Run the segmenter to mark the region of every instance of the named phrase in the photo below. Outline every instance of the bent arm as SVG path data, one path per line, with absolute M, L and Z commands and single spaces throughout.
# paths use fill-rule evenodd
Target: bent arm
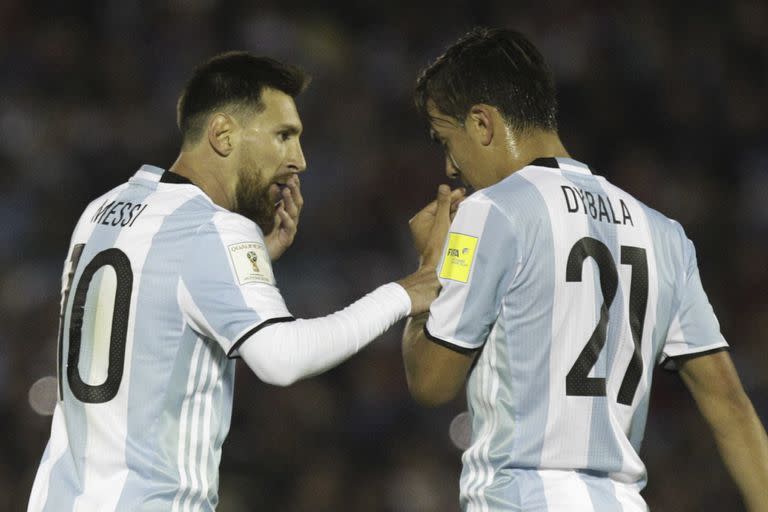
M 321 373 L 341 363 L 382 334 L 390 327 L 409 313 L 411 302 L 408 294 L 404 288 L 396 283 L 389 283 L 378 288 L 341 311 L 319 318 L 298 320 L 268 325 L 249 337 L 238 349 L 240 356 L 261 380 L 274 385 L 287 386 L 301 379 Z
M 470 354 L 463 354 L 444 347 L 427 338 L 424 328 L 428 317 L 427 313 L 415 317 L 409 318 L 403 336 L 402 347 L 406 377 L 409 390 L 414 399 L 423 405 L 432 406 L 437 406 L 452 400 L 463 387 L 468 372 L 474 359 L 474 352 Z
M 748 511 L 768 511 L 768 437 L 764 428 L 743 388 L 738 375 L 730 357 L 725 351 L 690 359 L 682 364 L 680 374 L 712 431 L 724 464 L 740 490 Z

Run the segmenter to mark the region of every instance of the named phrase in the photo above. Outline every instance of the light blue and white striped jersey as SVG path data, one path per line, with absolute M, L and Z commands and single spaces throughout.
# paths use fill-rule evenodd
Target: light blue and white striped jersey
M 222 444 L 230 427 L 236 352 L 240 342 L 267 323 L 292 319 L 275 284 L 261 231 L 253 222 L 215 205 L 200 189 L 179 175 L 144 165 L 130 180 L 88 205 L 74 231 L 62 281 L 62 312 L 59 346 L 59 399 L 53 417 L 51 435 L 35 478 L 28 511 L 158 511 L 213 510 L 218 502 L 218 470 Z
M 646 481 L 646 469 L 638 454 L 645 429 L 653 369 L 658 364 L 673 368 L 676 360 L 728 347 L 701 284 L 694 249 L 680 225 L 646 206 L 575 160 L 564 158 L 541 158 L 496 184 L 473 194 L 461 204 L 451 227 L 439 273 L 443 287 L 430 312 L 425 332 L 432 340 L 460 352 L 480 352 L 466 386 L 472 422 L 472 442 L 462 458 L 461 499 L 463 510 L 590 511 L 639 511 L 647 508 L 639 494 Z

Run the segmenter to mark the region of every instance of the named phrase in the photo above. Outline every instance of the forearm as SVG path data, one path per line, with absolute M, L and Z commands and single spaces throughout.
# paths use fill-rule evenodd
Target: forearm
M 398 284 L 390 283 L 379 288 L 342 310 L 324 317 L 311 319 L 300 319 L 292 322 L 273 324 L 256 333 L 240 347 L 239 352 L 246 363 L 263 381 L 278 385 L 289 385 L 298 380 L 320 373 L 337 365 L 351 356 L 382 334 L 390 327 L 409 313 L 410 301 L 406 292 Z
M 428 318 L 428 313 L 424 313 L 407 319 L 402 341 L 402 348 L 406 378 L 409 388 L 413 390 L 418 380 L 418 376 L 423 375 L 422 365 L 424 364 L 423 358 L 420 354 L 419 345 L 425 343 L 424 328 Z
M 748 397 L 742 392 L 739 396 L 721 400 L 719 404 L 711 403 L 700 403 L 699 406 L 710 426 L 723 461 L 728 471 L 740 490 L 748 510 L 752 512 L 768 512 L 768 436 Z
M 465 382 L 467 373 L 474 359 L 474 355 L 465 355 L 443 347 L 435 343 L 426 336 L 424 328 L 428 318 L 428 313 L 423 314 L 409 319 L 403 337 L 403 356 L 406 375 L 409 391 L 415 400 L 426 406 L 437 406 L 448 402 L 454 398 L 463 387 Z

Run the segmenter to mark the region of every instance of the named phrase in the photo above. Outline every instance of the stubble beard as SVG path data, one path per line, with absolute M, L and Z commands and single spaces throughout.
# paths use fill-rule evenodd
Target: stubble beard
M 261 173 L 248 170 L 244 167 L 238 171 L 239 177 L 235 192 L 236 205 L 235 206 L 235 212 L 251 220 L 259 226 L 265 236 L 273 230 L 274 226 L 274 219 L 276 208 L 269 195 L 269 184 L 265 185 L 261 183 Z

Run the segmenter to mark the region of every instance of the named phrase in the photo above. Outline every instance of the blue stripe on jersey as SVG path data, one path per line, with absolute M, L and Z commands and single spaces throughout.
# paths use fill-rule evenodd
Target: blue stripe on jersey
M 488 500 L 489 510 L 494 511 L 501 510 L 533 512 L 548 512 L 549 508 L 547 502 L 543 480 L 538 471 L 527 469 L 504 470 L 492 487 L 494 491 Z
M 539 465 L 545 436 L 549 410 L 550 363 L 553 305 L 552 300 L 546 300 L 554 295 L 554 258 L 555 254 L 552 236 L 539 236 L 552 231 L 549 214 L 546 204 L 537 187 L 518 175 L 513 175 L 485 192 L 504 212 L 513 214 L 512 224 L 519 228 L 526 241 L 521 243 L 520 247 L 534 247 L 532 253 L 539 255 L 536 260 L 523 267 L 512 288 L 504 298 L 503 322 L 508 331 L 513 333 L 516 341 L 515 352 L 527 354 L 524 359 L 510 350 L 503 350 L 509 370 L 510 385 L 501 387 L 500 402 L 513 404 L 510 411 L 515 430 L 514 446 L 510 447 L 510 453 L 516 453 L 518 466 L 535 467 Z M 525 421 L 520 421 L 520 414 L 525 414 Z M 531 301 L 532 296 L 542 300 Z M 518 393 L 522 389 L 527 389 L 526 393 Z
M 197 337 L 192 330 L 178 322 L 178 313 L 172 315 L 162 309 L 176 302 L 178 271 L 184 258 L 190 256 L 184 252 L 183 241 L 188 239 L 190 229 L 210 221 L 216 210 L 201 206 L 206 200 L 200 196 L 196 196 L 181 205 L 164 219 L 161 227 L 154 235 L 142 269 L 141 278 L 136 294 L 142 299 L 136 304 L 127 422 L 127 440 L 144 439 L 144 443 L 134 443 L 126 452 L 126 464 L 130 471 L 116 510 L 135 510 L 137 499 L 150 496 L 162 508 L 172 501 L 178 485 L 178 471 L 168 475 L 169 469 L 177 469 L 175 441 L 171 446 L 155 446 L 150 440 L 162 441 L 165 437 L 156 431 L 167 427 L 168 423 L 161 416 L 170 412 L 170 417 L 179 418 L 183 396 L 167 394 L 173 390 L 183 390 L 191 369 L 189 364 Z M 169 434 L 179 434 L 178 430 L 164 433 L 167 440 Z
M 532 301 L 531 297 L 551 297 L 554 292 L 554 250 L 552 237 L 539 234 L 551 232 L 548 209 L 538 189 L 521 176 L 513 175 L 497 185 L 483 191 L 509 218 L 513 228 L 518 228 L 521 247 L 536 246 L 536 253 L 541 257 L 524 265 L 510 292 L 503 295 L 502 314 L 504 318 L 499 321 L 497 335 L 503 339 L 488 340 L 498 352 L 494 378 L 508 380 L 508 385 L 499 385 L 493 406 L 496 417 L 496 428 L 490 441 L 491 468 L 486 468 L 487 462 L 468 450 L 462 474 L 462 506 L 466 508 L 480 500 L 491 504 L 502 500 L 507 504 L 520 503 L 519 496 L 504 497 L 515 490 L 499 483 L 525 477 L 525 494 L 541 492 L 541 503 L 545 503 L 543 495 L 543 485 L 538 475 L 527 475 L 511 469 L 510 462 L 517 467 L 536 467 L 540 462 L 547 422 L 549 389 L 549 368 L 553 306 L 551 301 Z M 481 402 L 479 395 L 488 384 L 480 381 L 479 372 L 473 370 L 468 387 L 471 404 Z M 482 425 L 492 418 L 481 411 L 473 411 L 473 437 L 487 428 Z M 491 482 L 481 483 L 482 472 L 495 468 L 498 472 L 490 488 L 484 488 Z M 512 331 L 517 342 L 513 348 L 502 341 Z M 513 352 L 526 354 L 525 358 L 518 357 Z M 515 455 L 514 461 L 509 460 L 510 453 Z M 526 278 L 535 273 L 537 279 Z M 508 435 L 510 426 L 515 434 Z
M 600 474 L 593 476 L 586 472 L 578 472 L 579 477 L 585 484 L 595 512 L 623 512 L 623 507 L 616 495 L 616 491 L 612 480 Z
M 51 470 L 49 488 L 44 512 L 66 510 L 72 510 L 76 497 L 83 492 L 83 467 L 87 442 L 87 425 L 85 405 L 73 396 L 67 382 L 63 387 L 67 404 L 65 419 L 67 427 L 69 449 L 56 463 Z M 77 269 L 72 281 L 72 288 L 69 298 L 70 304 L 74 297 L 74 291 L 85 267 L 98 252 L 107 247 L 111 248 L 122 230 L 97 223 L 85 246 Z M 143 188 L 127 187 L 116 195 L 116 201 L 128 201 L 138 204 L 153 192 L 152 187 Z M 90 357 L 84 358 L 85 352 L 90 350 L 81 343 L 81 354 L 79 367 L 84 381 L 88 382 L 87 376 L 90 372 Z M 65 318 L 65 324 L 63 353 L 67 355 L 69 344 L 69 318 Z

